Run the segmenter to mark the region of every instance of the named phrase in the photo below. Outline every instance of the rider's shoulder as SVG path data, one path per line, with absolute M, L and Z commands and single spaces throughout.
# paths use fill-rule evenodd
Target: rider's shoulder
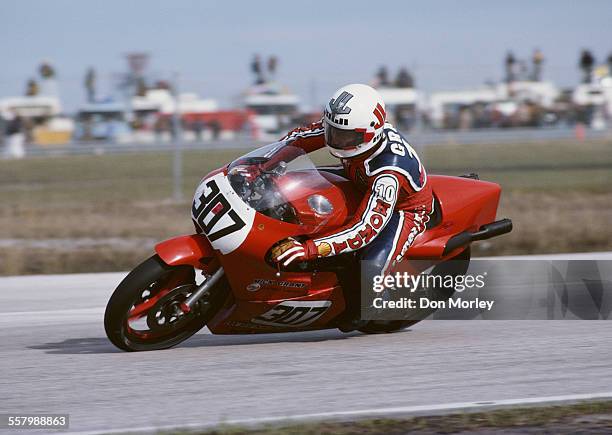
M 390 123 L 386 123 L 383 132 L 385 134 L 383 144 L 373 154 L 364 161 L 365 170 L 368 176 L 373 176 L 383 172 L 389 172 L 400 174 L 408 179 L 413 187 L 418 190 L 422 187 L 425 179 L 424 170 L 418 157 L 415 152 L 401 133 Z
M 390 123 L 386 123 L 383 130 L 383 142 L 379 148 L 365 161 L 371 164 L 383 164 L 387 166 L 397 166 L 401 167 L 413 160 L 418 158 L 414 150 L 410 145 L 404 135 Z
M 383 132 L 384 130 L 385 134 L 390 131 L 396 132 L 399 133 L 399 132 L 395 126 L 391 123 L 387 121 L 386 121 L 383 127 Z
M 409 146 L 408 140 L 406 138 L 397 128 L 390 123 L 386 122 L 383 128 L 383 134 L 387 145 L 391 143 L 400 143 L 404 145 Z M 389 149 L 389 147 L 386 148 Z

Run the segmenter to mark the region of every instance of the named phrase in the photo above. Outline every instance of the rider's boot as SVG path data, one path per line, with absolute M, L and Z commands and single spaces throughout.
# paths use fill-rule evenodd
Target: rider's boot
M 343 317 L 339 323 L 338 328 L 341 331 L 345 333 L 351 332 L 359 329 L 365 326 L 369 322 L 366 320 L 362 320 L 361 317 L 360 294 L 346 294 L 350 292 L 345 292 L 345 300 L 346 308 Z
M 367 320 L 357 319 L 347 319 L 339 322 L 338 328 L 341 332 L 346 333 L 361 329 L 369 322 Z
M 347 268 L 340 273 L 339 277 L 342 285 L 345 304 L 345 310 L 339 323 L 338 324 L 338 329 L 343 332 L 346 333 L 354 331 L 364 327 L 369 322 L 366 320 L 361 320 L 361 296 L 359 291 L 354 291 L 355 289 L 359 289 L 361 284 L 358 275 L 354 274 L 350 268 Z

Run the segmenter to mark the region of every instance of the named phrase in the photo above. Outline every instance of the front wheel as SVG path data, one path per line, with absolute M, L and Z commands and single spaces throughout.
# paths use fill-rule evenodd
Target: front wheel
M 205 326 L 218 310 L 225 294 L 227 280 L 223 279 L 214 286 L 211 292 L 200 299 L 189 313 L 185 314 L 179 307 L 196 288 L 194 268 L 187 266 L 168 266 L 156 255 L 146 260 L 129 273 L 119 285 L 111 297 L 106 308 L 104 322 L 106 334 L 111 342 L 120 349 L 128 351 L 144 351 L 170 348 L 187 339 Z

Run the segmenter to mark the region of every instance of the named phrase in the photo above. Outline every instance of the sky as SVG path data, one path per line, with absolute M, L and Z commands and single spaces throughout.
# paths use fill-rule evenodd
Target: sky
M 503 58 L 509 49 L 519 58 L 528 60 L 537 46 L 545 55 L 544 78 L 563 86 L 573 86 L 579 79 L 577 65 L 580 49 L 590 48 L 599 62 L 603 61 L 612 51 L 612 1 L 602 0 L 568 1 L 563 0 L 501 1 L 485 0 L 440 1 L 322 1 L 298 2 L 269 0 L 249 1 L 134 0 L 72 1 L 1 0 L 0 5 L 0 98 L 23 94 L 27 78 L 36 77 L 36 69 L 42 59 L 49 59 L 58 71 L 58 84 L 66 112 L 74 111 L 84 100 L 83 77 L 88 66 L 96 67 L 100 92 L 107 94 L 118 74 L 127 70 L 124 54 L 136 51 L 150 53 L 149 70 L 158 77 L 178 76 L 181 90 L 216 98 L 225 106 L 235 105 L 237 96 L 253 81 L 249 66 L 254 53 L 279 57 L 278 80 L 299 94 L 306 104 L 321 104 L 336 88 L 351 82 L 370 82 L 380 65 L 387 65 L 393 78 L 399 67 L 405 66 L 414 74 L 417 87 L 426 91 L 469 88 L 503 78 Z

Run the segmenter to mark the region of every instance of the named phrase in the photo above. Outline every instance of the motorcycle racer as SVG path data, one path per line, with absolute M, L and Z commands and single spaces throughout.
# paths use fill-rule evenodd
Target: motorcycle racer
M 249 152 L 205 174 L 195 191 L 190 213 L 196 231 L 155 244 L 155 253 L 135 267 L 118 285 L 108 302 L 104 316 L 105 333 L 115 346 L 128 351 L 166 349 L 184 341 L 206 326 L 214 334 L 243 334 L 333 329 L 371 334 L 395 332 L 413 324 L 443 304 L 413 311 L 406 299 L 385 290 L 395 281 L 398 289 L 418 289 L 438 302 L 448 298 L 464 280 L 454 279 L 465 275 L 470 263 L 470 244 L 511 232 L 511 219 L 496 220 L 502 186 L 472 177 L 441 176 L 426 174 L 417 156 L 397 131 L 385 122 L 384 105 L 372 89 L 358 87 L 337 93 L 328 105 L 324 119 L 310 128 L 293 130 L 290 138 Z M 332 170 L 315 166 L 305 152 L 328 145 L 341 157 L 342 165 Z M 426 277 L 443 277 L 444 284 L 407 283 L 407 275 L 393 277 L 395 272 L 420 273 L 425 267 L 431 271 Z M 395 308 L 407 310 L 398 321 L 379 317 L 381 304 L 396 300 Z M 297 261 L 308 251 L 318 258 L 311 262 Z M 378 280 L 383 269 L 395 279 Z M 435 215 L 427 215 L 431 201 L 435 198 Z M 389 270 L 403 258 L 406 268 Z M 348 119 L 348 115 L 362 112 L 365 119 Z M 340 169 L 347 178 L 331 175 Z M 420 233 L 430 217 L 434 222 Z M 358 303 L 364 295 L 369 305 Z M 366 108 L 355 105 L 364 99 Z M 369 319 L 362 321 L 358 313 Z
M 279 243 L 272 252 L 272 258 L 286 266 L 295 261 L 302 261 L 360 250 L 360 257 L 370 266 L 368 275 L 389 273 L 403 258 L 415 239 L 423 232 L 432 210 L 433 196 L 426 172 L 417 154 L 395 127 L 386 121 L 385 105 L 379 93 L 369 86 L 362 84 L 350 84 L 336 91 L 325 107 L 322 120 L 307 127 L 298 127 L 287 134 L 283 139 L 307 152 L 311 152 L 326 146 L 332 155 L 340 159 L 342 166 L 331 170 L 340 173 L 353 182 L 357 189 L 364 194 L 359 207 L 352 219 L 340 228 L 311 239 L 299 241 L 291 237 Z M 352 319 L 354 325 L 360 323 Z

